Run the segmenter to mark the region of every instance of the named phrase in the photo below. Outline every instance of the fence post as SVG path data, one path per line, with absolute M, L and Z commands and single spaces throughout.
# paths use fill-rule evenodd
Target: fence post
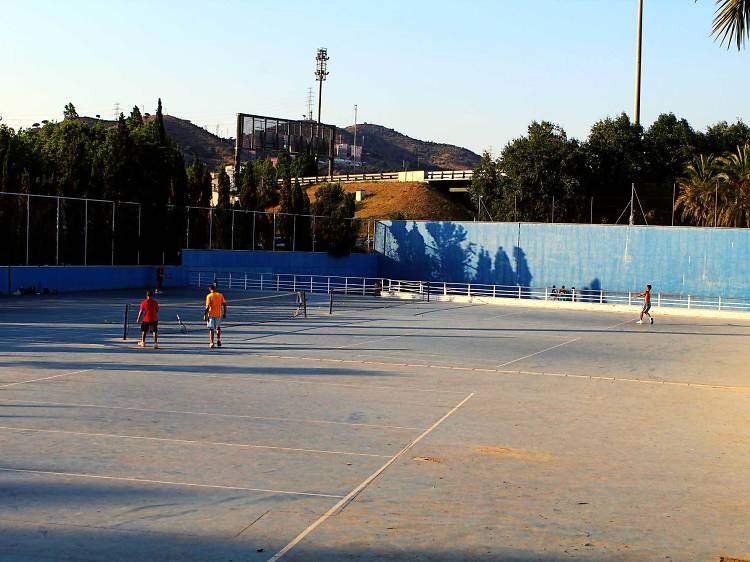
M 57 196 L 57 200 L 56 223 L 56 251 L 55 264 L 59 266 L 59 245 L 60 223 L 60 196 Z
M 260 291 L 263 291 L 263 273 L 261 273 L 260 276 Z
M 310 292 L 312 293 L 314 292 L 313 277 L 311 274 L 310 279 Z
M 470 297 L 471 297 L 471 284 L 468 284 L 467 287 L 467 296 Z
M 293 292 L 296 292 L 296 280 L 297 276 L 295 275 L 293 275 Z
M 691 295 L 688 295 L 687 300 L 687 308 L 690 309 L 691 307 Z
M 234 250 L 234 238 L 235 216 L 235 211 L 233 208 L 231 211 L 231 239 L 230 246 L 231 250 Z
M 661 306 L 661 295 L 660 291 L 657 295 L 657 307 L 660 308 Z
M 331 276 L 327 277 L 327 292 L 330 293 L 331 289 L 330 285 L 331 279 L 330 281 L 330 277 Z
M 446 296 L 447 296 L 447 283 L 445 282 L 443 282 L 443 295 Z
M 549 288 L 545 287 L 545 291 L 544 300 L 547 301 L 548 299 L 548 289 Z
M 631 305 L 632 303 L 632 295 L 630 291 L 628 291 L 628 305 Z
M 364 297 L 366 294 L 366 279 L 367 278 L 363 277 L 362 286 L 362 293 Z
M 111 265 L 114 265 L 115 240 L 115 203 L 113 200 L 112 205 L 112 227 L 111 232 L 112 230 L 111 251 Z
M 84 233 L 84 265 L 87 265 L 88 238 L 88 199 L 85 199 L 85 210 Z
M 198 275 L 198 286 L 200 289 L 201 285 L 201 273 L 199 270 Z
M 247 274 L 245 271 L 244 278 L 244 290 L 247 290 Z
M 141 224 L 142 208 L 142 204 L 138 202 L 138 238 L 137 236 L 138 241 L 137 258 L 137 264 L 140 265 L 141 243 Z
M 30 195 L 31 194 L 27 193 L 26 226 L 26 242 L 25 261 L 26 265 L 29 265 L 29 254 L 30 232 Z
M 600 289 L 600 304 L 603 304 L 603 289 Z
M 276 274 L 276 291 L 279 292 L 280 288 L 280 275 L 278 274 Z
M 722 304 L 722 300 L 720 295 L 718 298 L 718 310 L 721 311 Z
M 212 236 L 213 226 L 212 228 L 213 222 L 213 209 L 209 208 L 209 250 L 213 249 L 212 248 Z
M 233 273 L 229 272 L 228 277 L 228 288 L 232 289 L 232 274 Z
M 420 295 L 423 294 L 423 283 L 421 280 L 419 283 L 419 293 Z
M 348 277 L 345 277 L 345 294 L 348 294 Z
M 496 285 L 493 284 L 493 289 L 492 294 L 493 298 L 496 298 Z
M 518 289 L 518 299 L 521 299 L 522 297 L 522 288 L 519 284 Z

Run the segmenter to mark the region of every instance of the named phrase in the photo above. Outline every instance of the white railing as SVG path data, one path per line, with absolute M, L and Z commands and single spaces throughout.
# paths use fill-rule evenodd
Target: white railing
M 188 278 L 191 286 L 204 287 L 215 282 L 222 288 L 262 291 L 279 291 L 288 292 L 301 291 L 326 294 L 332 291 L 369 296 L 388 294 L 421 298 L 458 296 L 471 297 L 481 302 L 482 298 L 503 298 L 585 303 L 594 304 L 614 304 L 640 306 L 639 291 L 623 292 L 606 291 L 601 289 L 571 289 L 561 294 L 558 289 L 520 286 L 516 285 L 495 285 L 472 283 L 458 283 L 347 276 L 331 276 L 300 274 L 261 273 L 221 269 L 213 270 L 192 269 Z M 653 293 L 652 306 L 661 307 L 706 310 L 750 312 L 750 299 L 731 297 L 715 297 Z

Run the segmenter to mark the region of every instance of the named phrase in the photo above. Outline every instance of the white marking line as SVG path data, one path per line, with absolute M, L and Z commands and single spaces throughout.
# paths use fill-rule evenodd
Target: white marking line
M 28 428 L 5 426 L 0 426 L 0 430 L 37 433 L 48 433 L 80 436 L 112 438 L 174 443 L 191 445 L 214 446 L 275 450 L 295 452 L 370 457 L 388 458 L 388 455 L 384 455 L 341 451 L 298 448 L 251 444 L 180 439 L 130 435 L 87 432 L 80 432 L 63 430 Z
M 413 440 L 377 470 L 345 496 L 325 513 L 301 532 L 289 543 L 272 557 L 267 562 L 275 562 L 280 559 L 307 536 L 335 513 L 347 505 L 400 457 L 418 443 L 474 396 L 472 392 L 421 434 Z
M 356 336 L 359 337 L 366 338 L 365 341 L 342 345 L 330 349 L 340 349 L 352 347 L 367 343 L 379 343 L 386 340 L 393 339 L 412 334 L 399 334 L 401 335 L 383 336 L 380 337 L 367 335 L 360 336 Z
M 247 415 L 175 410 L 165 410 L 146 408 L 127 407 L 106 405 L 73 403 L 53 402 L 44 402 L 25 400 L 12 400 L 0 398 L 0 403 L 7 402 L 21 404 L 28 404 L 54 406 L 62 406 L 84 408 L 89 408 L 157 413 L 219 417 L 296 423 L 336 425 L 394 430 L 424 430 L 420 427 L 397 426 L 361 423 L 332 421 L 328 420 L 289 418 Z
M 190 487 L 214 489 L 244 491 L 277 494 L 307 496 L 329 498 L 343 498 L 339 495 L 268 489 L 233 486 L 202 484 L 128 477 L 107 476 L 57 471 L 49 471 L 0 467 L 0 471 L 14 473 L 45 475 L 57 476 L 75 478 L 85 478 L 118 481 L 144 483 Z
M 12 387 L 13 386 L 35 382 L 38 382 L 58 378 L 68 376 L 93 370 L 94 369 L 84 369 L 61 374 L 35 379 L 25 381 L 21 381 L 7 384 L 0 385 L 0 388 Z
M 605 330 L 613 329 L 617 327 L 624 325 L 622 324 L 632 323 L 636 321 L 633 319 L 629 319 L 624 321 L 623 321 L 613 325 L 602 328 Z
M 499 365 L 498 364 L 497 368 L 501 368 L 506 366 L 535 356 L 569 344 L 579 340 L 582 338 L 574 338 L 561 343 L 541 350 L 513 360 L 507 362 Z
M 405 391 L 432 393 L 462 394 L 458 391 L 394 386 L 386 386 L 364 385 L 315 381 L 307 381 L 246 376 L 240 375 L 217 375 L 164 371 L 148 371 L 128 370 L 127 375 L 147 376 L 151 377 L 160 376 L 192 377 L 197 378 L 224 379 L 238 381 L 251 381 L 306 385 L 343 387 L 370 390 Z M 342 360 L 313 357 L 267 355 L 255 355 L 256 358 L 271 359 L 315 361 L 324 362 L 366 364 L 389 366 L 413 366 L 405 364 L 382 363 L 354 360 Z M 109 373 L 103 370 L 98 370 L 99 373 L 114 376 L 122 376 L 122 372 Z M 429 365 L 416 365 L 423 367 L 429 367 Z M 205 367 L 209 369 L 210 365 Z

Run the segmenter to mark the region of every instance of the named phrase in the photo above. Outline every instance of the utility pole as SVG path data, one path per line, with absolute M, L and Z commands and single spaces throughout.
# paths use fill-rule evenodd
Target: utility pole
M 316 79 L 319 83 L 318 104 L 318 123 L 321 124 L 322 90 L 323 83 L 329 73 L 327 70 L 327 62 L 329 59 L 326 48 L 319 48 L 317 51 L 316 62 L 317 62 L 315 74 Z
M 640 101 L 641 79 L 641 60 L 642 38 L 642 32 L 643 0 L 638 0 L 637 40 L 636 59 L 635 99 L 634 100 L 634 117 L 633 122 L 637 127 L 640 123 Z
M 113 107 L 114 119 L 116 122 L 119 118 L 120 110 L 120 106 L 119 102 L 116 102 Z
M 353 146 L 354 144 L 353 160 L 354 168 L 356 168 L 356 161 L 357 155 L 356 151 L 357 143 L 357 114 L 358 108 L 356 103 L 354 106 L 354 133 Z

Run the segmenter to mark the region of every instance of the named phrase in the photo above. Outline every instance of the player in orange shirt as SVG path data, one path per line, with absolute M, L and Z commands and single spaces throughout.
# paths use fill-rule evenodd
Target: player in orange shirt
M 217 291 L 215 285 L 211 284 L 209 290 L 205 303 L 204 320 L 206 320 L 209 331 L 209 340 L 210 338 L 209 348 L 221 347 L 221 323 L 222 319 L 226 319 L 227 311 L 227 306 L 223 295 Z M 216 333 L 216 345 L 214 342 L 214 333 Z
M 654 324 L 654 320 L 652 315 L 650 314 L 651 304 L 651 292 L 652 288 L 650 284 L 648 284 L 643 292 L 638 295 L 644 298 L 644 303 L 639 320 L 635 323 L 639 324 L 643 324 L 643 318 L 644 314 L 648 316 L 650 320 L 650 324 Z

